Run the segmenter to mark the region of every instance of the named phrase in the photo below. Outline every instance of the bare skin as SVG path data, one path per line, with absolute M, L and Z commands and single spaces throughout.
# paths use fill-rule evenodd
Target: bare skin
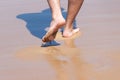
M 60 6 L 60 0 L 47 0 L 49 5 L 51 9 L 52 15 L 52 19 L 49 30 L 48 31 L 44 37 L 42 39 L 43 42 L 48 42 L 52 40 L 54 40 L 54 39 L 59 28 L 60 28 L 65 25 L 65 28 L 63 33 L 63 37 L 66 37 L 67 38 L 71 36 L 79 31 L 79 28 L 75 29 L 73 29 L 73 22 L 75 19 L 75 18 L 79 11 L 82 5 L 83 1 L 84 0 L 68 0 L 68 11 L 66 21 L 62 15 L 61 9 Z
M 49 30 L 48 31 L 44 37 L 42 39 L 43 42 L 48 42 L 54 39 L 59 28 L 60 28 L 65 25 L 65 20 L 63 16 L 62 15 L 61 9 L 60 6 L 60 0 L 47 0 L 49 5 L 51 9 L 52 15 L 52 19 Z
M 66 23 L 65 28 L 63 34 L 64 37 L 69 37 L 76 33 L 80 31 L 80 29 L 79 28 L 75 29 L 73 29 L 73 23 L 82 5 L 83 1 L 84 0 L 68 0 L 68 9 Z

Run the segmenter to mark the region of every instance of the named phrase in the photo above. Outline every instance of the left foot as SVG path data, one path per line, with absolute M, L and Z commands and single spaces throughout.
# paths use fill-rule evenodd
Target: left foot
M 50 23 L 50 27 L 48 31 L 42 39 L 43 42 L 48 42 L 54 40 L 55 36 L 56 38 L 56 34 L 58 31 L 58 29 L 65 25 L 65 19 L 63 18 L 59 18 L 55 20 L 52 20 L 51 25 Z

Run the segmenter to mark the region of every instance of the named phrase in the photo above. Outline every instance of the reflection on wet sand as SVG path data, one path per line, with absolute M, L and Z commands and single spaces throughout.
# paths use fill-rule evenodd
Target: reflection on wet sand
M 48 67 L 52 67 L 54 71 L 52 72 L 55 72 L 54 76 L 55 80 L 114 80 L 116 77 L 116 80 L 119 80 L 119 76 L 120 72 L 119 68 L 120 66 L 118 63 L 119 59 L 119 50 L 118 52 L 116 51 L 111 52 L 107 51 L 99 52 L 96 50 L 89 52 L 90 51 L 86 49 L 86 51 L 81 51 L 81 49 L 76 47 L 75 43 L 74 42 L 75 39 L 73 38 L 69 39 L 63 39 L 64 43 L 62 45 L 56 46 L 43 47 L 37 46 L 32 46 L 27 48 L 21 49 L 23 50 L 18 51 L 16 55 L 17 59 L 20 59 L 24 61 L 36 61 L 40 62 L 42 61 L 46 62 Z M 95 52 L 96 51 L 98 52 Z M 114 74 L 115 73 L 117 74 Z M 110 76 L 112 77 L 109 77 Z
M 57 76 L 56 75 L 57 80 L 80 80 L 81 76 L 80 77 L 81 73 L 81 67 L 83 63 L 80 59 L 80 49 L 75 46 L 74 42 L 74 38 L 70 38 L 72 39 L 64 39 L 64 44 L 60 46 L 54 46 L 44 47 L 34 46 L 23 49 L 19 51 L 18 52 L 16 56 L 18 56 L 16 57 L 24 60 L 36 60 L 38 61 L 42 59 L 46 59 L 44 60 L 47 61 L 50 65 L 51 66 L 53 67 L 55 71 Z
M 59 49 L 54 47 L 54 51 L 53 48 L 48 51 L 50 54 L 46 55 L 45 56 L 48 61 L 54 68 L 57 74 L 57 78 L 59 78 L 56 80 L 80 80 L 79 76 L 80 76 L 81 71 L 80 70 L 81 65 L 82 65 L 81 61 L 79 57 L 80 53 L 80 50 L 79 49 L 75 47 L 74 40 L 72 39 L 68 39 L 63 42 L 65 42 L 64 46 L 63 46 L 60 48 Z

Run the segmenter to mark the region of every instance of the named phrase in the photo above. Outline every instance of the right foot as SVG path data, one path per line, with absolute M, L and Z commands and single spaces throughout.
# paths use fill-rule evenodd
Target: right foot
M 72 36 L 76 33 L 80 31 L 80 28 L 75 28 L 77 29 L 65 29 L 63 33 L 63 37 L 68 38 Z
M 65 25 L 65 19 L 63 18 L 60 19 L 52 20 L 50 26 L 49 30 L 48 31 L 42 39 L 43 42 L 48 42 L 52 40 L 54 40 L 55 36 L 56 38 L 56 34 L 58 30 L 58 29 Z

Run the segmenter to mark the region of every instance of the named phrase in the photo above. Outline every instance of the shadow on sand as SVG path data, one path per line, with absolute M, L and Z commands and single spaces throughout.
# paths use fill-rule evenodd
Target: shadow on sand
M 76 76 L 77 80 L 80 80 L 79 75 L 80 73 L 79 68 L 81 64 L 79 63 L 81 63 L 79 58 L 78 57 L 80 53 L 80 49 L 76 47 L 75 42 L 74 44 L 74 40 L 76 37 L 75 38 L 67 39 L 63 39 L 64 43 L 63 45 L 58 46 L 56 46 L 60 44 L 55 41 L 53 41 L 49 43 L 46 43 L 50 45 L 44 45 L 49 47 L 47 47 L 33 46 L 25 48 L 21 50 L 20 50 L 16 53 L 16 57 L 20 59 L 27 60 L 35 60 L 39 61 L 39 59 L 43 59 L 47 61 L 50 66 L 52 66 L 56 73 L 57 80 L 69 80 L 69 77 L 72 78 L 70 77 L 72 73 L 71 72 L 68 76 L 69 70 L 66 72 L 67 71 L 63 68 L 65 67 L 69 69 L 71 70 L 72 68 L 71 69 L 70 65 L 75 65 L 75 67 L 73 71 L 77 72 L 76 73 Z M 49 25 L 52 18 L 51 17 L 50 9 L 46 9 L 44 10 L 39 13 L 27 13 L 18 15 L 17 18 L 20 19 L 24 20 L 26 23 L 26 27 L 31 34 L 36 37 L 40 39 L 42 39 L 42 38 L 46 33 L 47 32 L 47 28 L 49 28 Z M 65 19 L 66 17 L 66 13 L 64 9 L 62 7 L 61 11 L 62 9 L 62 13 L 64 17 Z M 74 21 L 74 28 L 76 28 L 76 21 Z M 62 33 L 63 29 L 63 27 L 61 30 Z M 71 63 L 73 64 L 70 64 Z
M 36 37 L 40 39 L 42 39 L 42 37 L 46 34 L 48 27 L 49 29 L 49 25 L 50 23 L 52 18 L 51 15 L 50 9 L 48 9 L 50 8 L 46 9 L 38 13 L 26 13 L 17 15 L 17 18 L 20 19 L 24 20 L 26 23 L 26 27 L 31 34 Z M 54 41 L 50 42 L 49 42 L 44 45 L 46 46 L 55 46 L 60 45 L 58 42 Z M 66 17 L 66 12 L 62 7 L 61 10 L 64 17 L 65 19 Z M 74 21 L 74 26 L 76 26 L 76 24 Z M 60 30 L 63 31 L 63 29 Z

